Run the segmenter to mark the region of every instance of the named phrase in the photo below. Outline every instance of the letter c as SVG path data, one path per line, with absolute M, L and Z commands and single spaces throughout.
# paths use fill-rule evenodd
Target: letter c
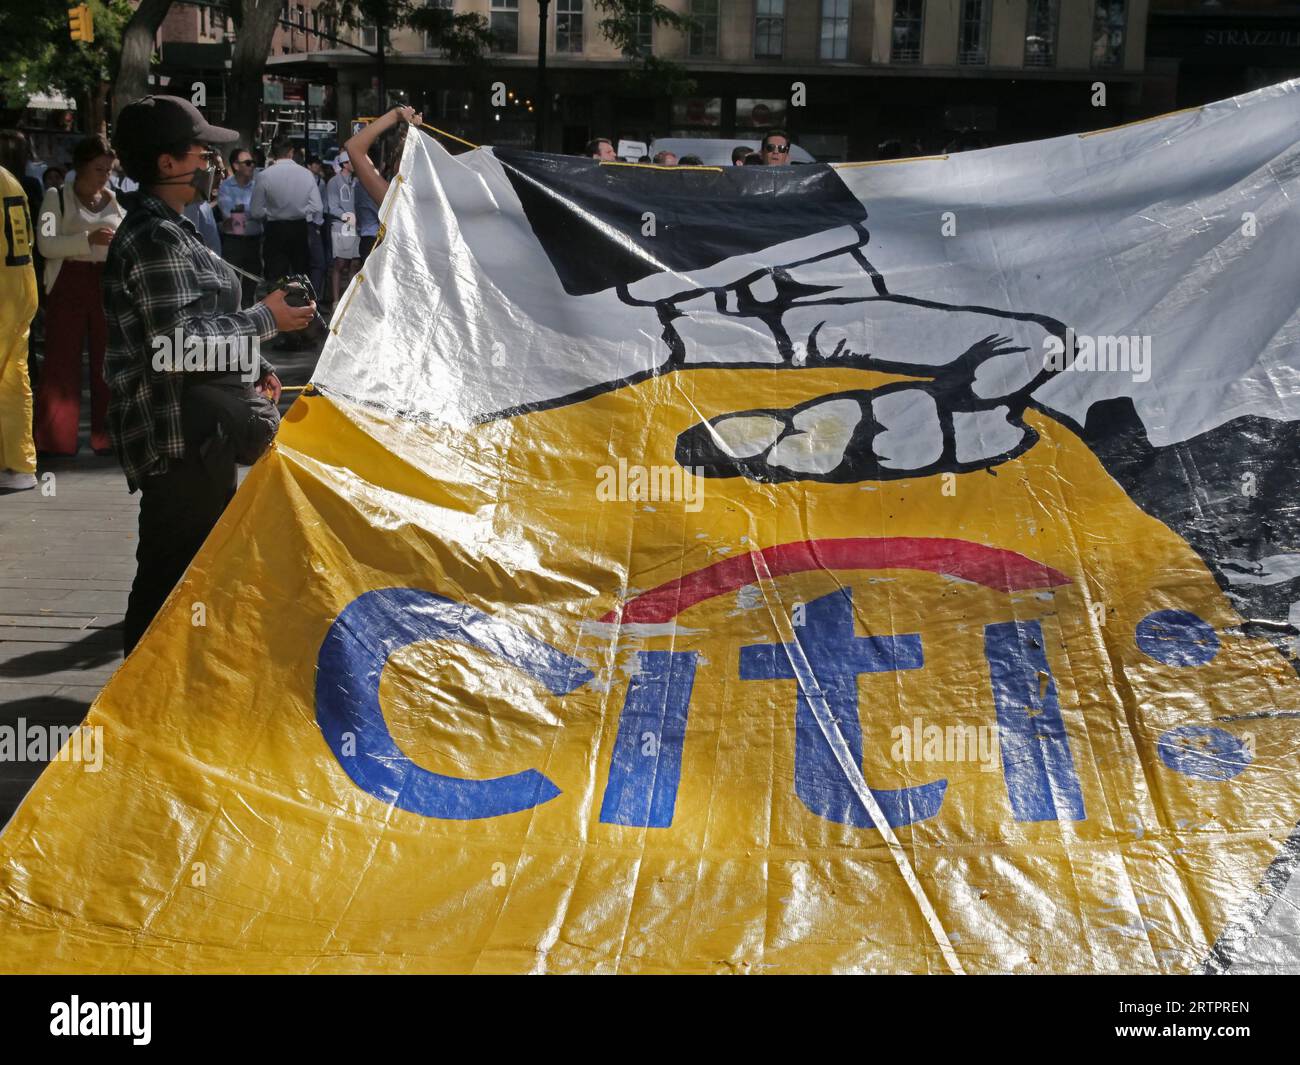
M 415 588 L 391 588 L 362 593 L 339 614 L 327 633 L 319 652 L 316 685 L 316 718 L 324 738 L 345 771 L 359 787 L 384 802 L 427 817 L 460 820 L 494 817 L 537 807 L 560 794 L 560 790 L 539 771 L 529 770 L 493 779 L 465 779 L 438 774 L 417 765 L 397 746 L 385 722 L 379 699 L 380 676 L 391 654 L 422 640 L 451 639 L 483 650 L 544 684 L 553 695 L 564 695 L 584 685 L 593 676 L 582 664 L 509 623 L 442 596 Z M 355 754 L 343 754 L 344 736 L 355 735 Z

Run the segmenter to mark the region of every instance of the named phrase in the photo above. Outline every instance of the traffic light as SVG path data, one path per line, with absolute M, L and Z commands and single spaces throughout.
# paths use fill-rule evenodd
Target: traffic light
M 93 26 L 93 16 L 88 4 L 82 3 L 68 10 L 68 17 L 71 40 L 89 43 L 94 41 Z

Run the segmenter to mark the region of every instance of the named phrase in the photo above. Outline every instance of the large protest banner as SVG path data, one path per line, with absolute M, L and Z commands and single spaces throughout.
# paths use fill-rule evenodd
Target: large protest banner
M 102 769 L 52 763 L 0 838 L 0 966 L 9 971 L 1183 972 L 1230 968 L 1246 956 L 1295 965 L 1262 942 L 1295 860 L 1300 791 L 1298 430 L 1300 415 L 1300 82 L 1102 133 L 885 165 L 713 169 L 623 166 L 486 148 L 453 157 L 427 135 L 411 136 L 383 210 L 387 233 L 337 312 L 312 392 L 300 400 L 145 639 L 95 702 L 88 723 L 105 729 Z

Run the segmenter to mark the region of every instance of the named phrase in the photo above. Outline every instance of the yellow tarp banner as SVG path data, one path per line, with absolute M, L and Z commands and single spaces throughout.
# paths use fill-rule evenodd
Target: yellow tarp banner
M 1141 506 L 1123 457 L 1155 476 L 1160 441 L 1111 456 L 1094 426 L 1026 398 L 1046 380 L 1031 374 L 1020 398 L 979 403 L 938 360 L 837 359 L 804 348 L 773 364 L 693 362 L 687 309 L 652 316 L 645 335 L 684 341 L 684 362 L 586 387 L 593 356 L 517 343 L 491 321 L 542 328 L 499 283 L 529 204 L 500 192 L 532 163 L 484 151 L 455 159 L 413 136 L 388 204 L 388 234 L 337 319 L 315 391 L 299 400 L 146 637 L 94 704 L 87 724 L 104 728 L 103 767 L 53 763 L 0 837 L 0 965 L 5 971 L 178 972 L 1185 972 L 1199 970 L 1258 915 L 1300 814 L 1300 753 L 1290 709 L 1300 707 L 1300 681 L 1282 646 L 1247 627 L 1217 560 L 1189 544 L 1168 501 Z M 944 428 L 934 458 L 913 454 L 920 422 L 891 442 L 897 400 L 934 407 Z M 854 312 L 883 346 L 889 312 L 916 309 L 877 287 Z M 586 270 L 531 221 L 561 280 Z M 1274 460 L 1236 437 L 1243 470 L 1266 476 Z M 562 160 L 576 186 L 614 179 L 592 163 Z M 1055 334 L 1056 308 L 1004 320 Z M 576 305 L 602 291 L 579 280 L 563 286 Z M 711 264 L 667 265 L 674 286 Z M 584 335 L 582 309 L 548 327 Z M 663 209 L 689 228 L 688 196 Z M 964 423 L 1004 403 L 996 422 Z M 788 290 L 797 269 L 767 278 Z M 549 398 L 537 379 L 563 379 Z

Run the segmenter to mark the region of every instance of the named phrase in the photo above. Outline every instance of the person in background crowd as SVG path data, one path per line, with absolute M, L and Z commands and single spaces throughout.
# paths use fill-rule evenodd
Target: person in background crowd
M 244 148 L 235 148 L 229 155 L 231 176 L 221 182 L 218 195 L 218 203 L 222 218 L 220 225 L 223 258 L 246 274 L 262 276 L 262 223 L 251 217 L 249 210 L 256 180 L 254 173 L 255 160 L 252 152 Z M 250 307 L 254 300 L 256 282 L 241 274 L 242 303 Z
M 266 166 L 266 156 L 264 150 L 260 147 L 254 147 L 252 151 L 254 158 L 254 168 L 255 174 L 259 173 L 265 170 Z
M 306 163 L 306 157 L 305 150 L 300 146 L 295 146 L 292 150 L 292 161 L 298 165 L 305 167 Z
M 31 175 L 32 161 L 30 146 L 26 137 L 20 130 L 0 130 L 0 163 L 20 184 L 29 201 L 29 210 L 32 218 L 36 217 L 39 213 L 44 194 L 42 182 L 44 170 L 41 177 Z
M 65 173 L 62 168 L 55 166 L 51 166 L 46 168 L 42 176 L 42 182 L 45 189 L 57 188 L 61 187 L 64 181 Z
M 408 106 L 399 106 L 364 127 L 344 145 L 358 183 L 354 188 L 360 258 L 363 263 L 373 248 L 379 232 L 379 206 L 387 195 L 390 179 L 400 161 L 401 150 L 400 140 L 395 141 L 383 160 L 384 173 L 378 169 L 368 155 L 372 145 L 383 135 L 395 127 L 400 127 L 399 139 L 409 124 L 420 125 L 423 117 Z
M 308 217 L 318 214 L 322 208 L 315 177 L 291 158 L 292 147 L 287 137 L 280 136 L 272 142 L 274 162 L 256 179 L 248 213 L 264 224 L 263 256 L 268 280 L 273 281 L 291 274 L 306 274 L 309 266 L 308 247 Z
M 617 154 L 612 142 L 606 137 L 597 137 L 588 142 L 585 150 L 587 155 L 594 160 L 606 162 L 617 161 Z
M 690 154 L 681 157 L 676 164 L 682 166 L 704 166 L 703 160 L 698 156 Z
M 364 185 L 358 181 L 354 186 L 354 206 L 357 232 L 359 240 L 358 251 L 358 266 L 363 265 L 377 241 L 380 227 L 379 218 L 379 206 L 382 201 L 376 201 Z M 366 158 L 363 152 L 362 158 Z
M 746 166 L 759 166 L 763 165 L 763 158 L 758 152 L 752 152 L 745 157 L 743 165 Z
M 325 207 L 321 232 L 327 280 L 332 266 L 333 257 L 332 242 L 332 220 L 329 214 L 329 210 L 327 194 L 328 187 L 336 172 L 333 162 L 322 160 L 318 184 Z
M 74 181 L 46 192 L 38 224 L 37 242 L 45 261 L 44 279 L 47 296 L 45 358 L 36 390 L 34 436 L 38 452 L 69 457 L 78 451 L 83 345 L 90 341 L 91 447 L 98 454 L 108 453 L 110 446 L 106 418 L 110 393 L 103 373 L 107 332 L 102 291 L 102 277 L 109 246 L 126 213 L 108 186 L 115 154 L 107 140 L 97 133 L 78 142 L 73 155 Z
M 359 235 L 357 231 L 354 194 L 355 182 L 348 152 L 343 151 L 337 156 L 338 172 L 327 184 L 327 208 L 330 218 L 332 256 L 331 281 L 332 302 L 337 305 L 341 295 L 359 268 Z
M 208 203 L 194 202 L 185 206 L 182 214 L 193 223 L 200 238 L 207 247 L 217 255 L 221 255 L 221 237 L 218 224 L 215 218 L 212 205 Z
M 324 205 L 327 191 L 326 184 L 321 178 L 322 164 L 318 156 L 312 155 L 307 158 L 307 169 L 312 175 L 316 183 L 321 208 L 307 216 L 308 226 L 308 275 L 315 290 L 323 302 L 325 291 L 325 280 L 327 265 L 323 232 L 324 226 Z
M 187 99 L 152 94 L 121 109 L 115 132 L 126 173 L 142 185 L 111 248 L 105 270 L 105 295 L 110 339 L 107 366 L 111 396 L 109 430 L 131 492 L 141 491 L 136 576 L 129 596 L 123 634 L 125 651 L 129 654 L 219 518 L 235 490 L 237 467 L 230 449 L 201 450 L 208 438 L 186 437 L 182 408 L 186 377 L 178 351 L 170 367 L 158 368 L 158 338 L 249 339 L 271 340 L 279 331 L 303 330 L 315 315 L 315 306 L 291 307 L 280 289 L 246 310 L 240 310 L 240 282 L 234 270 L 210 254 L 181 212 L 189 202 L 208 200 L 216 170 L 210 145 L 233 144 L 238 133 L 210 125 Z M 274 403 L 282 390 L 273 368 L 261 361 L 257 389 Z
M 0 201 L 4 206 L 3 224 L 0 228 L 0 493 L 36 488 L 36 453 L 32 435 L 33 398 L 28 375 L 29 327 L 37 308 L 37 285 L 34 267 L 32 218 L 23 185 L 7 165 L 15 161 L 16 149 L 7 144 L 9 130 L 0 135 L 0 154 L 5 160 L 0 166 Z
M 788 165 L 790 161 L 790 140 L 783 130 L 772 130 L 767 133 L 763 139 L 760 151 L 761 160 L 764 165 Z
M 731 162 L 733 166 L 745 166 L 748 155 L 753 154 L 748 147 L 742 145 L 733 149 L 731 155 Z
M 903 154 L 903 149 L 900 141 L 891 138 L 880 142 L 877 148 L 877 160 L 892 160 L 902 158 Z
M 182 213 L 194 224 L 199 235 L 207 247 L 217 255 L 221 255 L 222 250 L 218 219 L 219 208 L 219 184 L 224 182 L 226 174 L 221 161 L 221 155 L 217 155 L 213 162 L 217 172 L 209 198 L 202 202 L 197 200 L 187 205 Z
M 678 158 L 675 153 L 665 150 L 656 153 L 653 158 L 654 165 L 664 166 L 674 166 L 678 165 Z

